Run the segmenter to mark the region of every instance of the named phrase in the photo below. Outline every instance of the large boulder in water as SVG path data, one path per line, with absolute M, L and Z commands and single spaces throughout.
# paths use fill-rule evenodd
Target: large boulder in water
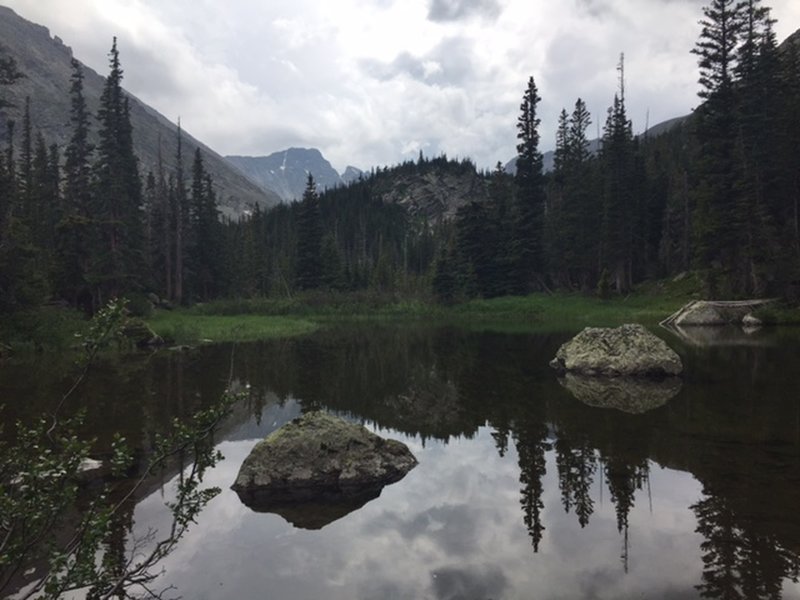
M 405 444 L 398 441 L 381 438 L 361 426 L 321 412 L 310 412 L 288 423 L 257 444 L 245 460 L 232 487 L 245 504 L 258 511 L 280 512 L 277 508 L 301 502 L 351 505 L 355 507 L 378 495 L 383 486 L 401 479 L 409 471 L 417 465 L 417 461 Z
M 626 324 L 616 328 L 586 328 L 572 339 L 561 346 L 550 365 L 561 372 L 571 372 L 591 376 L 642 376 L 661 377 L 678 375 L 683 369 L 680 357 L 662 340 L 639 324 Z

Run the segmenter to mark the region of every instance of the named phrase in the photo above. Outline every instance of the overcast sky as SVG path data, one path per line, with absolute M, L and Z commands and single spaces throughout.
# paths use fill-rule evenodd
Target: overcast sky
M 363 168 L 415 158 L 421 148 L 426 155 L 471 156 L 480 167 L 490 167 L 515 155 L 515 121 L 528 76 L 533 75 L 543 99 L 539 106 L 543 150 L 552 149 L 556 118 L 563 106 L 570 110 L 578 96 L 586 100 L 595 122 L 601 124 L 616 89 L 619 54 L 625 52 L 627 104 L 636 132 L 656 123 L 689 112 L 696 104 L 697 59 L 689 53 L 697 37 L 704 0 L 24 0 L 5 0 L 19 15 L 46 26 L 71 46 L 79 59 L 105 76 L 112 35 L 117 35 L 126 88 L 173 121 L 180 117 L 186 130 L 222 154 L 264 155 L 291 146 L 318 147 L 340 172 L 348 163 Z M 800 0 L 771 1 L 780 41 L 800 27 Z

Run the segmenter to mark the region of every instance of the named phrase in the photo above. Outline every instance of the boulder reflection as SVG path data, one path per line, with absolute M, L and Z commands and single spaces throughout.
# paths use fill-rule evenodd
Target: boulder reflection
M 640 414 L 661 407 L 680 392 L 683 380 L 677 377 L 670 377 L 660 380 L 647 379 L 638 377 L 591 377 L 567 372 L 559 381 L 574 397 L 588 406 L 613 409 L 632 414 Z

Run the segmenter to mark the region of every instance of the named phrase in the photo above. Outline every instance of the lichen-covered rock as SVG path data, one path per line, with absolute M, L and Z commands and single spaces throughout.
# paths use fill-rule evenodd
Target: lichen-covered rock
M 681 379 L 677 377 L 668 377 L 657 381 L 638 377 L 615 377 L 611 378 L 595 377 L 566 373 L 559 381 L 575 398 L 588 406 L 613 409 L 632 414 L 640 414 L 657 408 L 663 405 L 680 392 L 682 385 Z
M 370 490 L 379 490 L 385 485 L 399 480 L 418 463 L 405 444 L 398 441 L 384 439 L 370 432 L 364 427 L 321 412 L 310 412 L 288 423 L 257 444 L 245 460 L 232 487 L 247 505 L 281 504 L 290 501 L 316 501 L 322 498 L 337 500 L 343 497 L 360 495 Z
M 591 376 L 647 376 L 660 377 L 678 375 L 683 369 L 680 357 L 662 340 L 638 324 L 627 324 L 617 328 L 586 328 L 572 339 L 561 346 L 550 365 L 561 372 L 571 372 Z

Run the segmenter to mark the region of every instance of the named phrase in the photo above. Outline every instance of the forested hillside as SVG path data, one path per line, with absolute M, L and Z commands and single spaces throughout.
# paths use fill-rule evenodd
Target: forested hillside
M 24 115 L 26 97 L 30 97 L 30 115 L 35 129 L 41 132 L 47 145 L 56 144 L 63 150 L 66 146 L 72 132 L 70 124 L 70 80 L 72 69 L 73 52 L 59 37 L 52 37 L 46 28 L 26 20 L 7 7 L 0 6 L 0 42 L 6 55 L 14 58 L 24 77 L 2 90 L 2 95 L 10 104 L 0 109 L 0 144 L 7 144 L 7 122 L 16 121 L 18 131 Z M 207 169 L 216 182 L 221 210 L 226 215 L 239 216 L 253 203 L 269 206 L 279 203 L 280 199 L 274 192 L 261 189 L 250 181 L 214 151 L 184 132 L 184 141 L 187 147 L 200 147 L 205 155 Z M 133 130 L 133 143 L 142 173 L 156 169 L 159 155 L 174 156 L 176 149 L 176 125 L 157 111 L 126 91 L 129 100 L 130 118 Z M 100 74 L 82 64 L 84 79 L 84 97 L 90 113 L 94 116 L 99 108 L 104 82 Z M 96 127 L 91 129 L 89 139 L 94 145 L 98 143 Z M 103 44 L 112 37 L 112 31 L 99 37 Z M 181 115 L 170 115 L 173 121 Z
M 163 155 L 149 173 L 142 173 L 133 149 L 129 99 L 121 90 L 122 71 L 115 45 L 98 115 L 97 145 L 93 148 L 81 66 L 73 64 L 71 132 L 67 147 L 47 146 L 27 108 L 22 122 L 10 128 L 0 171 L 0 309 L 10 311 L 58 300 L 91 311 L 113 295 L 154 293 L 179 304 L 222 297 L 289 296 L 299 290 L 375 290 L 403 295 L 434 296 L 444 302 L 557 289 L 624 296 L 639 282 L 697 271 L 709 297 L 781 296 L 796 301 L 800 292 L 800 45 L 790 41 L 778 47 L 769 13 L 757 0 L 735 4 L 727 0 L 713 0 L 703 11 L 702 31 L 694 49 L 700 64 L 700 105 L 692 115 L 659 135 L 634 136 L 626 105 L 624 57 L 620 57 L 618 91 L 610 101 L 599 152 L 589 152 L 590 108 L 579 98 L 560 114 L 552 172 L 544 173 L 537 111 L 541 92 L 531 76 L 517 116 L 518 148 L 516 175 L 508 175 L 500 163 L 492 173 L 479 173 L 470 161 L 427 157 L 363 175 L 351 183 L 318 194 L 313 177 L 308 178 L 302 201 L 265 211 L 256 205 L 243 219 L 220 219 L 216 188 L 200 152 L 187 156 L 178 130 L 174 155 Z M 3 90 L 19 81 L 19 66 L 6 55 L 3 64 Z

